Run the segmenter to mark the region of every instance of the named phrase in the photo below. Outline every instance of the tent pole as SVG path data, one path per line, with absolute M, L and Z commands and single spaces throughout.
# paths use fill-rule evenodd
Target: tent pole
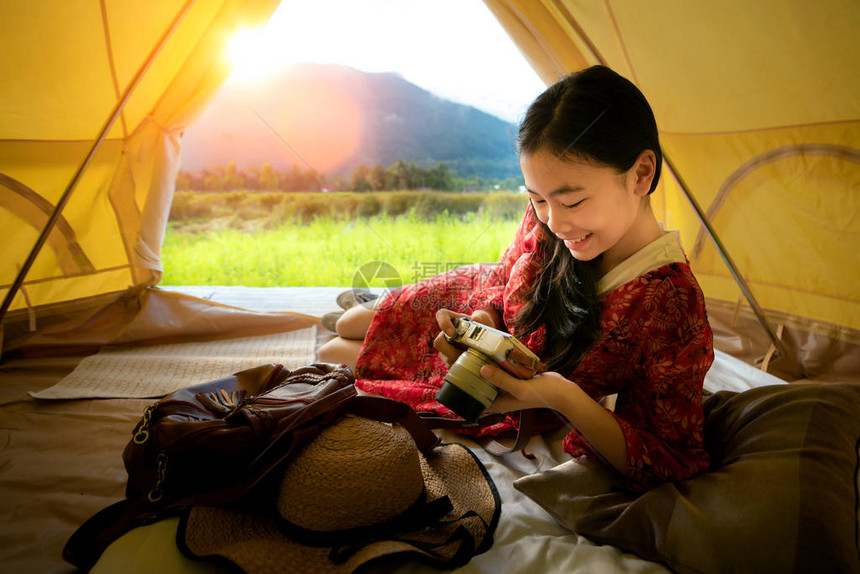
M 70 181 L 54 208 L 46 224 L 6 295 L 0 308 L 0 323 L 1 325 L 14 298 L 21 287 L 34 262 L 59 219 L 74 190 L 116 121 L 119 117 L 131 95 L 154 60 L 189 10 L 195 0 L 187 0 L 167 29 L 146 58 L 112 111 L 92 145 L 88 153 Z
M 699 204 L 678 171 L 665 152 L 665 150 L 661 150 L 666 165 L 694 210 L 696 215 L 730 272 L 756 317 L 766 331 L 780 357 L 791 357 L 782 341 L 770 324 L 747 283 L 738 270 L 734 262 Z M 799 371 L 802 375 L 803 370 L 799 362 L 795 361 Z

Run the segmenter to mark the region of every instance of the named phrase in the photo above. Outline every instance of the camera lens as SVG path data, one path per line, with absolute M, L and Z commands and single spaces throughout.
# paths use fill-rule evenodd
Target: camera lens
M 498 390 L 480 375 L 480 368 L 490 361 L 486 356 L 472 349 L 462 353 L 451 367 L 445 378 L 445 382 L 435 399 L 466 420 L 474 423 L 484 410 L 491 404 L 498 394 Z

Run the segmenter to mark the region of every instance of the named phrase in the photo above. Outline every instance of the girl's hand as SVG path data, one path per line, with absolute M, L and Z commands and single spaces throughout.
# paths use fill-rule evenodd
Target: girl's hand
M 434 340 L 433 345 L 435 349 L 439 352 L 449 368 L 452 365 L 463 351 L 449 343 L 444 335 L 445 333 L 450 337 L 456 336 L 456 329 L 453 322 L 453 318 L 470 318 L 474 321 L 494 328 L 499 329 L 502 322 L 499 313 L 494 309 L 483 309 L 474 311 L 471 316 L 446 309 L 439 309 L 435 315 L 441 331 Z
M 478 309 L 472 313 L 471 318 L 474 321 L 491 327 L 498 330 L 505 330 L 501 316 L 498 310 L 492 308 Z
M 433 342 L 434 348 L 438 351 L 448 367 L 452 365 L 463 351 L 450 344 L 444 335 L 451 337 L 456 336 L 456 329 L 453 322 L 453 318 L 468 317 L 468 315 L 462 313 L 458 313 L 447 309 L 439 309 L 435 315 L 441 331 L 436 337 Z
M 625 476 L 629 475 L 626 438 L 619 423 L 612 414 L 590 397 L 576 384 L 556 372 L 547 372 L 527 380 L 517 379 L 495 365 L 487 364 L 481 368 L 480 374 L 491 383 L 507 393 L 501 393 L 487 410 L 502 413 L 532 408 L 550 408 L 556 411 L 568 421 L 571 426 L 576 428 L 611 465 Z
M 505 393 L 499 395 L 487 410 L 503 413 L 532 408 L 549 408 L 561 411 L 564 399 L 570 396 L 570 392 L 577 389 L 575 384 L 556 372 L 546 372 L 529 379 L 519 379 L 509 374 L 499 367 L 492 364 L 487 364 L 482 367 L 480 372 L 481 376 Z

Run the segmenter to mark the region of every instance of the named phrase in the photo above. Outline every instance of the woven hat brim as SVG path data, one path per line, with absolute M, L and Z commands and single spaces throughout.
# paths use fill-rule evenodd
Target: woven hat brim
M 450 567 L 461 565 L 491 546 L 501 507 L 499 495 L 485 468 L 471 451 L 459 444 L 443 444 L 420 459 L 429 501 L 448 495 L 454 508 L 433 527 L 386 537 L 358 548 L 315 547 L 301 544 L 284 537 L 273 518 L 230 508 L 210 507 L 193 507 L 183 514 L 177 538 L 181 550 L 189 557 L 199 559 L 223 558 L 233 563 L 249 574 L 279 572 L 333 574 L 349 573 L 370 560 L 399 553 L 410 553 L 441 566 Z

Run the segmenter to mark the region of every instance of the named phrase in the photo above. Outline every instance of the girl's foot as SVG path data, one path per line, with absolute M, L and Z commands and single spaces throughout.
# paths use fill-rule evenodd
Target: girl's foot
M 321 323 L 323 327 L 333 332 L 336 332 L 336 323 L 344 313 L 343 311 L 337 311 L 335 312 L 331 312 L 324 314 L 321 318 Z
M 357 305 L 371 301 L 379 297 L 378 295 L 366 290 L 356 289 L 350 289 L 339 294 L 336 299 L 336 302 L 342 309 L 347 310 Z

